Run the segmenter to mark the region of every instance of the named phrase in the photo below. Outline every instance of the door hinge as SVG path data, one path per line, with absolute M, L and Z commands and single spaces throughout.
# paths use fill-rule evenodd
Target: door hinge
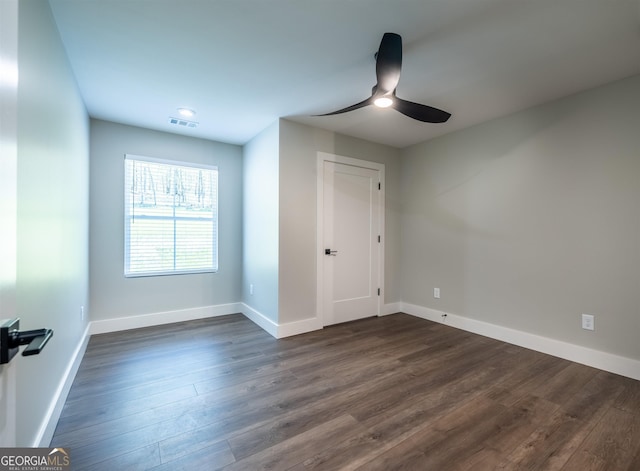
M 382 236 L 378 235 L 378 243 L 382 242 L 381 241 L 381 237 Z
M 377 293 L 379 297 L 380 295 L 380 288 L 378 288 Z
M 379 181 L 378 185 L 378 189 L 381 190 L 381 184 Z

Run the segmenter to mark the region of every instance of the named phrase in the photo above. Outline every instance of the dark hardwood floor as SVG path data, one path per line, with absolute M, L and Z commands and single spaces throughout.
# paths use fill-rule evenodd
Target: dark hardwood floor
M 640 470 L 640 382 L 402 314 L 356 321 L 277 341 L 240 314 L 209 319 L 93 336 L 66 402 L 51 445 L 69 449 L 74 470 L 261 470 L 475 470 Z

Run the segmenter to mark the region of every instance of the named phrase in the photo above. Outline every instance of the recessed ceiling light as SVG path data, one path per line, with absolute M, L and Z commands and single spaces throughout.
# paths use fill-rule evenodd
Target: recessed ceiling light
M 178 108 L 177 110 L 179 114 L 185 117 L 193 117 L 196 113 L 195 111 L 187 108 Z

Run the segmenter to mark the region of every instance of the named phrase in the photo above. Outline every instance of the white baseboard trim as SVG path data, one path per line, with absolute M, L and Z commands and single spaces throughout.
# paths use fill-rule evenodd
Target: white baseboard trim
M 278 339 L 278 324 L 274 322 L 263 314 L 244 303 L 239 303 L 241 307 L 240 311 L 243 315 L 274 337 Z
M 278 325 L 278 334 L 277 338 L 282 338 L 301 334 L 317 330 L 324 329 L 320 319 L 316 317 L 306 319 Z
M 81 362 L 87 347 L 90 336 L 89 332 L 90 327 L 88 324 L 72 356 L 56 389 L 42 423 L 33 443 L 32 447 L 49 447 L 50 443 L 52 439 L 63 408 Z
M 467 331 L 512 344 L 575 362 L 634 379 L 640 381 L 640 361 L 633 359 L 537 335 L 448 313 L 446 317 L 442 317 L 443 312 L 420 306 L 401 302 L 399 311 L 428 320 L 444 324 Z
M 316 317 L 283 324 L 276 323 L 258 311 L 241 302 L 242 309 L 240 311 L 249 319 L 271 335 L 278 339 L 291 336 L 322 329 L 323 327 L 320 319 Z
M 401 307 L 402 303 L 400 302 L 396 302 L 392 303 L 388 303 L 384 305 L 383 306 L 381 310 L 380 316 L 384 316 L 396 313 L 401 312 Z
M 240 312 L 271 335 L 278 339 L 301 334 L 317 330 L 323 329 L 323 325 L 322 320 L 318 317 L 313 317 L 297 321 L 281 324 L 275 322 L 256 310 L 244 303 L 241 303 L 242 308 Z M 383 316 L 401 312 L 402 302 L 396 302 L 383 305 L 379 316 Z
M 239 302 L 220 305 L 207 306 L 195 308 L 108 319 L 93 321 L 89 323 L 89 335 L 99 334 L 186 321 L 232 314 L 241 313 L 274 337 L 281 338 L 321 329 L 323 324 L 317 317 L 283 324 L 277 324 L 263 314 L 244 303 Z
M 90 324 L 90 335 L 140 328 L 205 318 L 232 314 L 242 312 L 242 303 L 228 303 L 230 304 L 213 305 L 187 309 L 145 314 L 133 316 L 92 321 Z

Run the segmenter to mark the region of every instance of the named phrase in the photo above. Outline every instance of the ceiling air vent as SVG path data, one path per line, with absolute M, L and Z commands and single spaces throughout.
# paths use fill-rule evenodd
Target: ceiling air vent
M 189 128 L 195 128 L 197 127 L 199 123 L 191 121 L 186 120 L 181 118 L 170 117 L 169 119 L 169 123 L 172 124 Z

